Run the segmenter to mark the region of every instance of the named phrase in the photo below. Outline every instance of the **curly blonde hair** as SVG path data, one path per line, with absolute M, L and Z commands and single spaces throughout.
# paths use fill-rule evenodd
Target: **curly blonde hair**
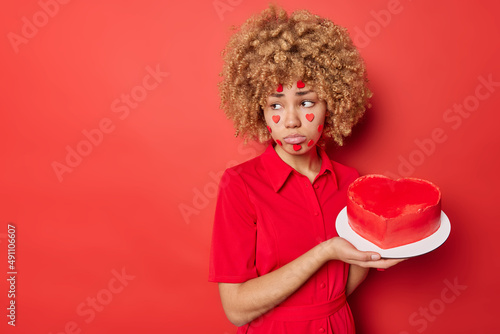
M 299 78 L 314 90 L 327 106 L 327 115 L 325 121 L 323 137 L 331 138 L 341 146 L 344 138 L 350 134 L 352 128 L 362 116 L 372 94 L 367 87 L 366 71 L 365 66 L 346 29 L 335 24 L 331 21 L 312 14 L 306 10 L 295 11 L 289 17 L 284 9 L 271 5 L 267 9 L 247 20 L 232 36 L 223 52 L 224 66 L 220 75 L 224 78 L 219 84 L 221 106 L 227 117 L 232 120 L 236 129 L 235 136 L 242 135 L 246 140 L 250 139 L 265 142 L 272 138 L 266 128 L 263 110 L 267 98 L 280 83 L 291 87 L 293 81 Z

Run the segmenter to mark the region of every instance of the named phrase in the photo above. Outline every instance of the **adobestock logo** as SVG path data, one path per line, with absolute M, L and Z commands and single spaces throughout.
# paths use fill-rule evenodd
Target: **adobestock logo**
M 77 315 L 85 318 L 84 321 L 87 325 L 95 320 L 97 313 L 104 311 L 105 307 L 111 303 L 116 295 L 122 293 L 123 291 L 135 277 L 126 273 L 123 267 L 120 272 L 114 269 L 110 271 L 113 276 L 108 282 L 106 287 L 100 290 L 94 295 L 86 297 L 86 300 L 77 305 L 76 310 Z M 78 322 L 72 320 L 65 323 L 63 330 L 54 333 L 50 332 L 47 334 L 77 334 L 82 332 L 82 329 Z
M 70 0 L 40 0 L 38 3 L 40 9 L 31 16 L 31 19 L 25 16 L 21 17 L 22 26 L 19 34 L 12 32 L 7 33 L 7 37 L 15 53 L 19 53 L 19 46 L 23 44 L 28 44 L 29 40 L 33 39 L 38 34 L 39 30 L 44 27 L 49 23 L 50 19 L 55 17 L 59 12 L 61 5 L 69 4 Z
M 422 333 L 429 327 L 429 323 L 434 322 L 446 309 L 448 305 L 454 303 L 457 299 L 469 286 L 460 284 L 456 276 L 452 282 L 447 279 L 443 280 L 444 287 L 441 291 L 439 297 L 432 299 L 428 304 L 423 307 L 420 307 L 408 317 L 410 326 L 415 327 L 416 333 Z M 411 334 L 407 331 L 403 331 L 398 334 Z
M 180 203 L 178 206 L 179 211 L 182 216 L 185 223 L 188 224 L 191 222 L 191 216 L 200 214 L 210 204 L 211 200 L 215 199 L 217 196 L 219 186 L 223 187 L 227 185 L 223 184 L 218 185 L 225 170 L 220 170 L 217 172 L 210 171 L 208 174 L 209 180 L 202 186 L 192 188 L 193 196 L 190 203 Z M 238 152 L 248 160 L 256 156 L 258 151 L 253 148 L 247 146 L 241 142 L 237 149 Z M 226 163 L 226 169 L 240 164 L 237 160 L 232 160 Z M 231 170 L 232 173 L 238 173 L 238 170 Z
M 444 111 L 442 116 L 443 122 L 450 128 L 442 127 L 437 127 L 431 130 L 429 136 L 422 138 L 416 138 L 414 141 L 416 148 L 406 155 L 399 155 L 398 160 L 399 164 L 396 173 L 386 170 L 385 175 L 395 179 L 402 177 L 410 177 L 416 170 L 416 168 L 424 164 L 426 160 L 436 152 L 438 145 L 448 141 L 450 130 L 456 131 L 461 128 L 465 120 L 472 116 L 479 108 L 482 102 L 490 98 L 500 85 L 500 81 L 493 81 L 492 73 L 486 76 L 480 75 L 477 79 L 479 83 L 476 86 L 473 93 L 467 96 L 460 102 L 454 103 L 453 106 Z
M 224 20 L 224 16 L 227 11 L 232 12 L 236 6 L 238 6 L 244 1 L 242 0 L 214 0 L 212 4 L 221 22 L 222 21 Z
M 63 182 L 63 174 L 70 173 L 83 162 L 85 158 L 89 156 L 95 148 L 102 144 L 106 134 L 110 134 L 117 128 L 112 119 L 105 117 L 99 121 L 97 126 L 93 129 L 83 129 L 81 132 L 84 138 L 77 142 L 74 146 L 66 145 L 66 155 L 63 162 L 53 161 L 51 166 L 59 182 Z M 110 109 L 122 121 L 129 117 L 131 110 L 136 109 L 142 101 L 146 99 L 149 93 L 157 88 L 169 74 L 168 72 L 162 72 L 158 63 L 155 68 L 147 65 L 145 69 L 147 73 L 143 78 L 140 85 L 133 86 L 129 93 L 124 93 L 118 98 L 112 101 Z
M 370 11 L 370 14 L 373 19 L 369 21 L 362 27 L 355 26 L 353 29 L 354 36 L 353 41 L 358 48 L 364 48 L 368 46 L 374 38 L 380 35 L 382 31 L 390 25 L 394 16 L 399 14 L 403 11 L 404 7 L 402 5 L 400 0 L 389 0 L 386 5 L 386 9 L 382 9 L 377 11 L 373 10 Z

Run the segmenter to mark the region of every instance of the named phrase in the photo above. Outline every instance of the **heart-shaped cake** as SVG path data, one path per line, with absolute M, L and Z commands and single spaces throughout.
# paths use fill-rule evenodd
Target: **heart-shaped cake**
M 437 231 L 440 226 L 441 208 L 441 193 L 438 187 L 428 181 L 414 178 L 403 178 L 396 181 L 381 175 L 368 175 L 357 178 L 348 188 L 347 214 L 349 225 L 357 234 L 383 249 L 388 249 L 416 242 L 425 238 Z

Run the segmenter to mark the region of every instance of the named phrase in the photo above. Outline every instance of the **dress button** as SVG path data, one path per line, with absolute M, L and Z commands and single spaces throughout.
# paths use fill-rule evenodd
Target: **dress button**
M 320 214 L 318 212 L 314 212 L 314 215 L 317 216 Z
M 319 187 L 318 183 L 317 185 L 316 183 L 314 186 L 315 189 L 318 189 Z
M 323 289 L 327 286 L 326 285 L 325 283 L 321 283 L 320 286 L 321 289 Z
M 324 333 L 325 331 L 326 330 L 322 327 L 320 327 L 319 330 L 320 333 Z

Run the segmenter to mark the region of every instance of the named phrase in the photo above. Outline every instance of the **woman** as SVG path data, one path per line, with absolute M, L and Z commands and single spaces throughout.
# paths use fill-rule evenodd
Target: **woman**
M 381 259 L 378 253 L 359 251 L 335 232 L 335 217 L 345 205 L 348 185 L 359 176 L 356 170 L 330 160 L 322 148 L 326 140 L 330 138 L 340 144 L 363 114 L 371 93 L 366 86 L 365 67 L 346 30 L 327 20 L 303 11 L 294 12 L 289 17 L 284 10 L 272 6 L 251 18 L 233 35 L 224 52 L 225 60 L 220 87 L 222 107 L 235 126 L 237 135 L 269 144 L 267 150 L 260 156 L 225 171 L 220 183 L 213 233 L 209 280 L 218 283 L 222 304 L 229 320 L 239 328 L 237 333 L 354 333 L 354 323 L 346 298 L 365 278 L 370 267 L 387 268 L 402 260 Z

